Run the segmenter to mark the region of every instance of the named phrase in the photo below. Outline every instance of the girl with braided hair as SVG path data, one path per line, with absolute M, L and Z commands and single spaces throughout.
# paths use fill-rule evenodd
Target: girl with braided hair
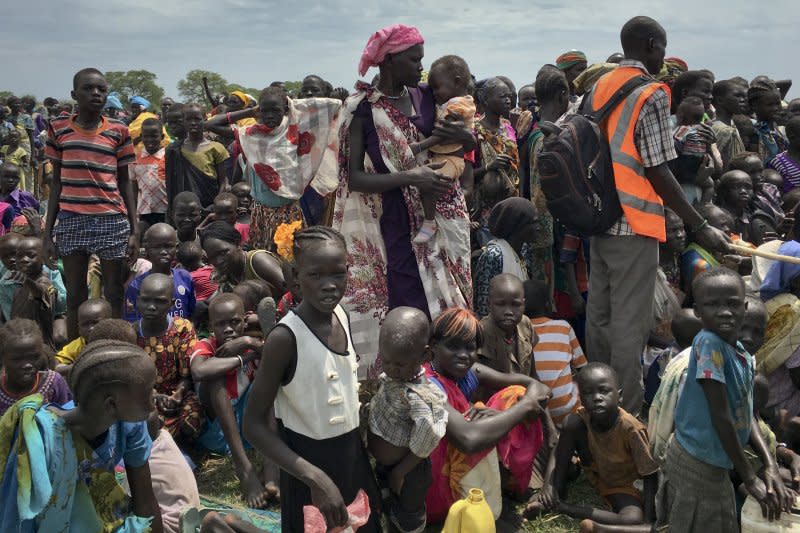
M 328 529 L 347 526 L 348 514 L 345 504 L 353 501 L 361 489 L 369 496 L 372 511 L 368 522 L 359 532 L 379 532 L 380 515 L 377 488 L 359 432 L 358 363 L 351 334 L 349 317 L 340 304 L 347 284 L 347 251 L 344 238 L 339 232 L 328 227 L 314 226 L 295 233 L 293 246 L 297 281 L 303 294 L 302 302 L 292 310 L 270 331 L 263 348 L 264 355 L 250 390 L 243 426 L 246 439 L 280 468 L 281 523 L 283 531 L 304 531 L 303 506 L 315 505 L 325 517 Z M 268 420 L 273 407 L 278 423 L 277 431 L 269 426 Z
M 146 419 L 154 407 L 153 399 L 156 371 L 151 359 L 136 345 L 114 340 L 103 340 L 88 344 L 70 372 L 69 383 L 76 406 L 69 410 L 46 403 L 39 393 L 21 399 L 0 418 L 0 463 L 3 467 L 0 483 L 0 504 L 3 508 L 0 524 L 1 531 L 67 532 L 74 533 L 92 531 L 130 533 L 163 531 L 158 504 L 153 494 L 148 460 L 152 443 L 147 430 Z M 113 468 L 123 460 L 132 498 L 127 497 L 115 479 Z

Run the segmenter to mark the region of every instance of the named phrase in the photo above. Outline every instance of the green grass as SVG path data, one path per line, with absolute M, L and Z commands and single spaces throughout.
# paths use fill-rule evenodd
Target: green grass
M 238 482 L 230 458 L 210 455 L 196 460 L 199 468 L 195 471 L 199 490 L 202 495 L 232 506 L 243 506 Z M 547 515 L 534 520 L 525 522 L 520 531 L 540 533 L 570 533 L 578 531 L 578 521 L 562 515 Z M 570 503 L 583 504 L 595 506 L 603 506 L 602 502 L 591 487 L 585 477 L 581 475 L 577 480 L 570 484 L 569 497 Z M 247 454 L 256 466 L 260 466 L 260 456 L 251 450 Z M 442 530 L 438 527 L 430 527 L 425 530 L 432 533 Z M 517 505 L 516 509 L 519 514 L 524 509 L 525 503 Z M 277 507 L 270 507 L 270 510 L 279 511 Z

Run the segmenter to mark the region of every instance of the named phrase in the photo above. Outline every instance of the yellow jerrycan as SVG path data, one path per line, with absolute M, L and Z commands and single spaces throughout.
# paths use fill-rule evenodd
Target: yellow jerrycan
M 485 500 L 483 491 L 479 489 L 473 488 L 465 499 L 455 502 L 450 508 L 442 533 L 496 533 L 495 524 L 493 514 L 488 504 Z

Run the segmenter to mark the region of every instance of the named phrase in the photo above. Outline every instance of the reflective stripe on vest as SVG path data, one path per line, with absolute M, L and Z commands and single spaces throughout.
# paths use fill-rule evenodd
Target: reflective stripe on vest
M 608 140 L 610 149 L 615 180 L 620 202 L 629 225 L 636 234 L 655 238 L 662 242 L 666 240 L 663 202 L 645 175 L 642 160 L 635 143 L 634 136 L 635 128 L 642 108 L 647 99 L 656 91 L 666 86 L 659 83 L 650 83 L 639 87 L 626 97 L 624 101 L 613 110 L 601 125 L 601 129 Z M 594 111 L 600 108 L 620 88 L 629 80 L 642 74 L 640 69 L 628 67 L 620 67 L 600 79 L 591 94 L 588 108 Z

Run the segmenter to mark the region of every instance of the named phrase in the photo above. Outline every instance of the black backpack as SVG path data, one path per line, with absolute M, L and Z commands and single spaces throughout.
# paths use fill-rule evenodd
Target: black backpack
M 603 234 L 623 215 L 615 184 L 609 145 L 598 125 L 625 97 L 638 87 L 653 80 L 644 76 L 637 76 L 624 84 L 603 107 L 595 112 L 583 112 L 583 105 L 577 114 L 567 117 L 562 127 L 544 121 L 540 126 L 546 136 L 543 142 L 543 148 L 538 157 L 538 168 L 541 180 L 541 186 L 550 213 L 569 230 L 584 236 Z

